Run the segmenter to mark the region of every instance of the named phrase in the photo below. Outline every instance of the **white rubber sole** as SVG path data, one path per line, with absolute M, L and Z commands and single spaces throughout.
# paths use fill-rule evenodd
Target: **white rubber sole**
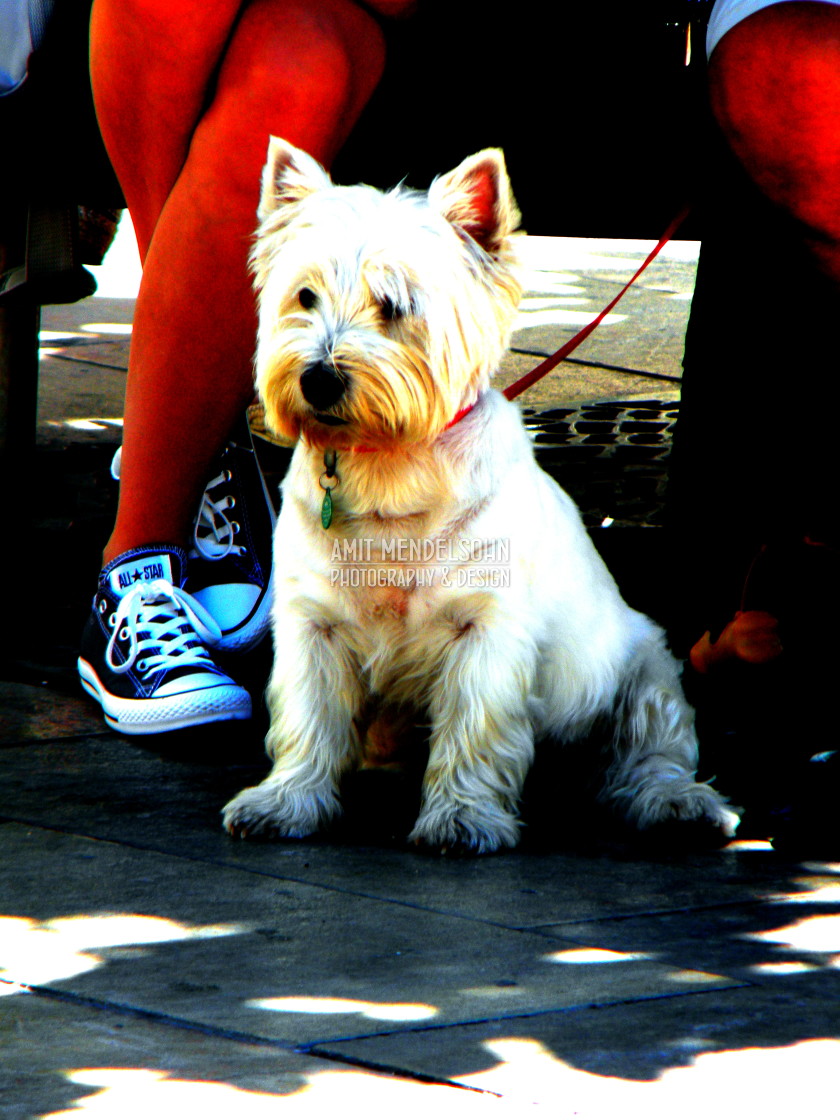
M 92 666 L 80 657 L 76 664 L 83 689 L 100 704 L 106 723 L 115 730 L 127 735 L 144 735 L 184 729 L 214 722 L 251 718 L 252 708 L 250 697 L 244 689 L 234 683 L 193 690 L 168 697 L 134 700 L 115 696 L 106 690 Z

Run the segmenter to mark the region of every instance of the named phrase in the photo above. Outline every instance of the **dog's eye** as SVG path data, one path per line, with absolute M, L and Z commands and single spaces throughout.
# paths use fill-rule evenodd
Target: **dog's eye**
M 380 303 L 380 307 L 381 313 L 384 319 L 391 321 L 397 320 L 403 316 L 403 310 L 389 298 L 385 296 Z
M 317 301 L 317 296 L 315 292 L 308 288 L 304 287 L 298 292 L 298 299 L 301 306 L 305 309 L 311 309 Z

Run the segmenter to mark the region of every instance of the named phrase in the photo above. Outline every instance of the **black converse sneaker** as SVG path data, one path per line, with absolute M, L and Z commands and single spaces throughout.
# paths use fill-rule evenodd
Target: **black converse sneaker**
M 126 734 L 153 734 L 217 721 L 250 718 L 252 706 L 248 692 L 236 684 L 214 664 L 205 646 L 219 637 L 219 629 L 210 615 L 182 586 L 187 555 L 173 546 L 151 546 L 127 551 L 103 569 L 89 619 L 83 634 L 78 670 L 83 688 L 101 704 L 107 724 Z
M 216 471 L 206 487 L 194 526 L 194 544 L 189 553 L 186 588 L 212 615 L 221 631 L 221 637 L 209 644 L 221 651 L 241 652 L 252 648 L 266 635 L 270 624 L 272 539 L 276 516 L 254 448 L 247 420 L 243 416 L 219 457 Z
M 276 516 L 255 452 L 247 421 L 243 416 L 216 461 L 212 477 L 206 486 L 194 523 L 193 544 L 189 552 L 185 588 L 213 617 L 220 632 L 219 636 L 206 640 L 209 647 L 225 652 L 243 652 L 255 646 L 266 634 L 270 625 L 272 540 Z M 111 468 L 113 477 L 119 480 L 120 454 L 118 450 Z

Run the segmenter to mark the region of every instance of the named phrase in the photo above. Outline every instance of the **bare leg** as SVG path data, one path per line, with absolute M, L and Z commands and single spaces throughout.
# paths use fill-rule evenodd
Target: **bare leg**
M 378 81 L 383 60 L 382 35 L 375 21 L 348 0 L 256 0 L 246 5 L 227 0 L 198 5 L 161 0 L 95 0 L 91 67 L 103 134 L 136 222 L 145 271 L 137 303 L 127 390 L 120 501 L 116 525 L 105 552 L 106 561 L 132 547 L 155 542 L 186 543 L 195 507 L 214 455 L 253 394 L 252 365 L 256 311 L 246 264 L 269 133 L 282 135 L 329 164 Z
M 801 226 L 802 234 L 821 270 L 840 286 L 840 6 L 799 0 L 774 5 L 754 14 L 726 33 L 711 57 L 709 75 L 712 107 L 730 146 L 760 190 Z
M 681 537 L 683 584 L 706 588 L 700 597 L 682 596 L 693 643 L 709 625 L 715 634 L 735 613 L 746 574 L 760 546 L 785 534 L 833 539 L 835 414 L 839 395 L 834 370 L 834 327 L 840 299 L 840 6 L 798 0 L 775 4 L 748 17 L 724 35 L 709 60 L 709 91 L 712 108 L 733 161 L 710 145 L 706 232 L 687 339 L 680 414 L 671 462 L 671 512 Z M 779 388 L 793 371 L 805 371 L 820 403 L 809 417 L 808 438 L 795 444 L 780 438 Z

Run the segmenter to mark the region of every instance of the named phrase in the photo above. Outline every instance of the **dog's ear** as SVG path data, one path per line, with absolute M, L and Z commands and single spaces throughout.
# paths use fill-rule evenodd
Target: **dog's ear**
M 464 160 L 457 168 L 434 181 L 429 191 L 430 204 L 437 208 L 449 221 L 463 230 L 488 252 L 494 254 L 498 252 L 507 236 L 517 229 L 521 218 L 513 196 L 502 151 L 498 149 L 487 149 Z
M 257 217 L 263 221 L 282 204 L 300 201 L 310 193 L 333 184 L 323 166 L 305 152 L 282 139 L 271 136 L 269 144 L 267 161 L 263 171 L 261 194 Z

